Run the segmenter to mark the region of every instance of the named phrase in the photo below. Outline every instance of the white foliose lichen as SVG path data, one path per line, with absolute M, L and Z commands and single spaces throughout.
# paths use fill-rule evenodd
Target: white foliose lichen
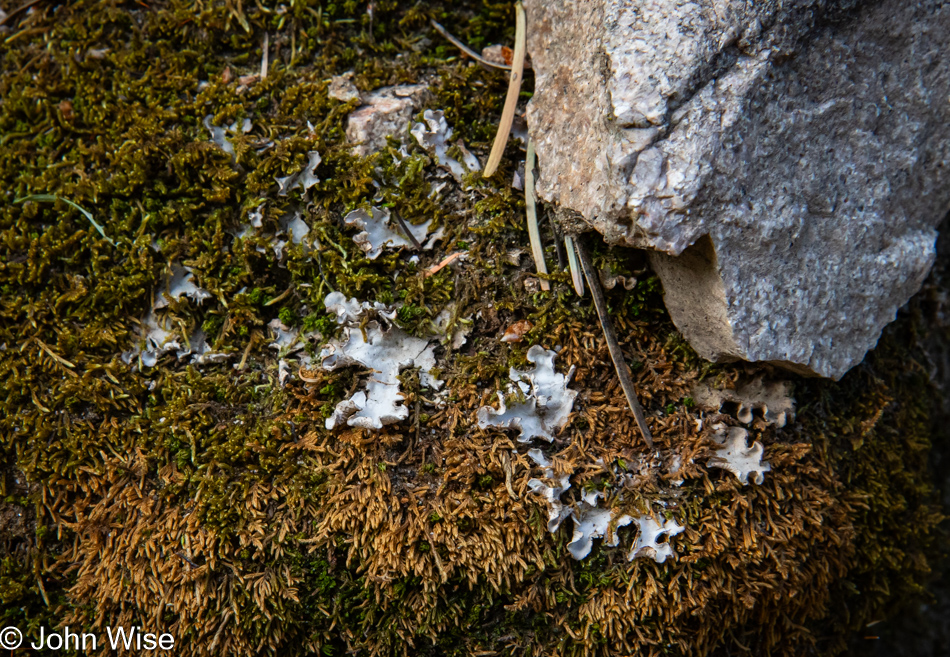
M 789 422 L 795 421 L 795 401 L 791 396 L 791 386 L 788 382 L 780 381 L 767 382 L 761 377 L 740 385 L 734 390 L 717 390 L 704 383 L 698 384 L 692 393 L 697 406 L 720 412 L 729 403 L 737 405 L 736 418 L 744 424 L 751 424 L 758 410 L 764 422 L 782 429 Z
M 556 476 L 551 463 L 539 449 L 532 449 L 528 451 L 528 456 L 544 469 L 544 477 L 555 484 L 552 486 L 539 479 L 533 478 L 528 481 L 528 486 L 530 490 L 544 499 L 548 506 L 548 517 L 547 530 L 551 533 L 556 532 L 565 518 L 570 515 L 570 509 L 564 506 L 560 499 L 561 494 L 570 488 L 569 474 L 562 474 Z
M 764 446 L 756 440 L 751 447 L 747 446 L 748 431 L 740 427 L 726 427 L 722 425 L 717 425 L 712 428 L 718 430 L 714 438 L 723 447 L 715 452 L 715 456 L 707 461 L 707 467 L 714 467 L 724 469 L 734 474 L 743 485 L 748 485 L 748 474 L 754 474 L 753 480 L 755 484 L 760 485 L 764 482 L 764 473 L 771 470 L 770 463 L 762 461 Z
M 280 353 L 285 353 L 291 350 L 297 344 L 299 331 L 285 325 L 277 317 L 268 323 L 268 329 L 270 329 L 271 341 L 267 346 L 273 349 L 277 349 Z
M 183 267 L 177 264 L 173 264 L 165 282 L 157 291 L 156 300 L 153 306 L 154 309 L 161 309 L 169 306 L 169 299 L 180 300 L 182 296 L 187 297 L 200 304 L 211 296 L 209 292 L 197 286 L 193 279 L 193 270 L 188 267 Z
M 565 426 L 570 415 L 577 392 L 567 388 L 575 369 L 572 365 L 567 375 L 557 373 L 553 367 L 557 353 L 534 344 L 529 350 L 525 358 L 536 366 L 533 371 L 521 371 L 511 368 L 509 375 L 512 381 L 518 388 L 511 387 L 511 392 L 519 391 L 526 399 L 507 408 L 503 393 L 498 392 L 499 406 L 498 411 L 487 405 L 477 411 L 478 428 L 498 427 L 507 429 L 511 428 L 520 430 L 519 441 L 525 443 L 537 437 L 551 442 L 554 438 L 554 433 Z
M 315 173 L 316 169 L 322 161 L 320 154 L 316 151 L 310 151 L 308 154 L 308 162 L 300 172 L 284 177 L 275 178 L 279 188 L 278 196 L 287 196 L 288 193 L 295 188 L 300 187 L 304 193 L 321 180 Z
M 244 119 L 240 126 L 235 122 L 226 127 L 218 127 L 211 124 L 212 115 L 206 115 L 203 120 L 203 124 L 211 135 L 211 141 L 228 154 L 234 156 L 234 148 L 227 136 L 229 134 L 236 136 L 250 132 L 252 128 L 252 122 L 248 119 Z
M 401 226 L 394 227 L 389 209 L 372 207 L 369 211 L 361 208 L 348 213 L 343 219 L 346 224 L 357 228 L 360 232 L 353 237 L 354 241 L 366 254 L 369 259 L 375 259 L 386 249 L 409 247 L 413 247 L 414 243 L 403 233 Z M 442 236 L 437 233 L 424 244 L 432 219 L 418 225 L 405 224 L 407 229 L 416 243 L 423 245 L 423 249 L 431 249 L 437 238 Z
M 453 131 L 448 125 L 442 110 L 425 110 L 423 115 L 424 123 L 415 123 L 411 129 L 411 133 L 422 147 L 434 155 L 439 165 L 448 169 L 456 180 L 461 181 L 463 175 L 481 170 L 481 166 L 477 157 L 466 149 L 462 141 L 458 140 L 455 144 L 463 157 L 461 162 L 448 154 Z
M 280 386 L 284 386 L 288 378 L 292 376 L 289 364 L 286 360 L 280 358 L 278 365 L 278 381 Z
M 571 512 L 574 525 L 572 540 L 568 545 L 568 550 L 574 559 L 581 560 L 591 552 L 594 538 L 605 538 L 604 545 L 615 548 L 619 543 L 618 528 L 630 524 L 633 520 L 629 515 L 622 515 L 613 522 L 614 514 L 610 509 L 598 508 L 598 501 L 602 494 L 597 491 L 584 493 L 581 500 Z
M 667 467 L 668 473 L 672 475 L 679 473 L 682 467 L 682 460 L 679 454 L 673 453 L 670 457 Z M 680 477 L 675 479 L 671 479 L 670 482 L 673 486 L 679 487 L 683 485 L 684 479 Z
M 156 311 L 167 309 L 172 300 L 180 301 L 184 296 L 199 304 L 212 295 L 194 283 L 192 269 L 173 263 L 166 274 L 165 279 L 156 292 L 153 306 L 141 321 L 140 343 L 119 356 L 124 362 L 130 364 L 137 358 L 144 367 L 154 367 L 163 354 L 174 352 L 177 358 L 182 359 L 190 356 L 190 363 L 203 364 L 220 361 L 227 358 L 227 354 L 213 353 L 207 342 L 205 334 L 199 327 L 188 333 L 177 331 L 164 314 Z
M 312 364 L 310 356 L 302 350 L 312 341 L 322 339 L 322 335 L 316 331 L 305 332 L 301 333 L 299 329 L 286 326 L 277 317 L 267 324 L 269 337 L 268 348 L 276 350 L 278 358 L 278 381 L 281 386 L 294 377 L 294 372 L 301 368 L 310 369 Z
M 442 344 L 452 351 L 458 351 L 467 341 L 467 337 L 472 330 L 473 322 L 470 318 L 458 318 L 453 321 L 457 305 L 451 301 L 433 320 L 433 324 L 436 331 L 443 336 Z
M 226 360 L 229 356 L 223 353 L 213 352 L 207 341 L 206 336 L 203 330 L 199 328 L 188 335 L 187 343 L 183 348 L 179 348 L 176 352 L 176 357 L 183 360 L 187 355 L 191 357 L 190 362 L 197 364 L 205 364 L 219 362 Z
M 618 528 L 635 523 L 638 529 L 638 536 L 633 548 L 628 554 L 628 559 L 641 558 L 651 558 L 660 563 L 675 554 L 667 539 L 684 531 L 684 527 L 672 520 L 659 523 L 649 514 L 637 517 L 624 514 L 618 515 L 613 510 L 599 507 L 599 500 L 604 496 L 598 491 L 585 492 L 573 508 L 566 505 L 559 497 L 571 487 L 570 472 L 556 475 L 551 463 L 539 449 L 530 449 L 527 455 L 544 470 L 544 480 L 533 478 L 528 481 L 528 489 L 544 500 L 548 508 L 547 530 L 552 534 L 557 531 L 564 519 L 570 517 L 573 522 L 572 540 L 568 543 L 568 551 L 575 560 L 582 560 L 589 555 L 595 539 L 604 539 L 605 546 L 614 547 L 619 545 Z
M 291 242 L 295 244 L 303 244 L 305 239 L 310 234 L 310 229 L 306 222 L 304 221 L 300 212 L 296 211 L 285 214 L 279 221 L 281 234 L 286 235 Z
M 402 370 L 412 367 L 420 368 L 420 385 L 437 390 L 443 384 L 432 372 L 436 364 L 433 345 L 429 341 L 411 336 L 393 325 L 384 326 L 394 315 L 394 311 L 376 312 L 377 318 L 363 323 L 364 315 L 378 309 L 368 304 L 346 299 L 340 292 L 328 294 L 325 300 L 327 310 L 337 315 L 337 321 L 344 325 L 343 337 L 327 344 L 321 354 L 322 368 L 330 370 L 357 364 L 374 371 L 365 382 L 364 388 L 338 404 L 331 417 L 326 420 L 326 427 L 331 430 L 343 424 L 358 428 L 380 429 L 385 425 L 402 421 L 408 417 L 408 409 L 401 403 L 405 396 L 400 392 L 398 376 Z
M 255 209 L 248 212 L 248 222 L 241 225 L 240 229 L 233 233 L 234 237 L 242 239 L 246 239 L 255 234 L 257 230 L 262 228 L 263 224 L 263 204 Z
M 659 523 L 651 514 L 635 518 L 638 528 L 638 534 L 636 543 L 628 555 L 628 561 L 637 558 L 652 558 L 658 563 L 663 563 L 669 557 L 674 555 L 673 549 L 669 542 L 669 538 L 683 532 L 685 528 L 672 519 Z
M 264 230 L 264 207 L 263 205 L 248 213 L 249 222 L 243 224 L 239 230 L 234 233 L 235 238 L 247 239 L 259 235 L 264 237 L 279 260 L 283 259 L 285 246 L 289 243 L 300 245 L 306 253 L 313 248 L 320 250 L 321 246 L 319 240 L 311 235 L 311 230 L 303 218 L 303 214 L 297 209 L 292 208 L 283 214 L 279 219 L 276 233 L 267 235 Z M 259 243 L 256 247 L 258 252 L 265 253 L 267 249 Z
M 361 320 L 362 316 L 373 311 L 391 323 L 395 318 L 397 311 L 377 302 L 371 304 L 367 302 L 360 302 L 354 298 L 348 299 L 341 292 L 330 292 L 324 300 L 326 310 L 336 316 L 336 322 L 341 325 L 350 324 L 358 324 Z
M 131 363 L 137 356 L 145 367 L 154 367 L 157 363 L 159 358 L 166 353 L 181 350 L 181 345 L 176 334 L 172 331 L 166 330 L 165 322 L 160 319 L 153 308 L 142 320 L 143 340 L 144 344 L 122 354 L 122 359 L 127 363 Z

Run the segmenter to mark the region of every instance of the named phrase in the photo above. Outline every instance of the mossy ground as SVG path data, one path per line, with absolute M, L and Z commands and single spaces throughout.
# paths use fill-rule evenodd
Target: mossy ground
M 760 367 L 708 365 L 694 355 L 663 311 L 659 286 L 635 251 L 596 247 L 597 264 L 641 279 L 630 293 L 616 287 L 607 296 L 659 448 L 694 457 L 676 494 L 656 472 L 641 477 L 624 501 L 631 511 L 661 499 L 688 531 L 673 540 L 679 557 L 664 564 L 626 558 L 625 549 L 598 546 L 578 563 L 565 553 L 570 531 L 544 532 L 544 506 L 526 492 L 528 478 L 540 475 L 510 435 L 475 428 L 474 410 L 491 400 L 532 344 L 560 345 L 559 368 L 577 364 L 575 413 L 550 450 L 574 469 L 574 490 L 612 485 L 604 464 L 634 464 L 645 451 L 625 404 L 588 299 L 577 300 L 565 272 L 552 274 L 552 292 L 526 292 L 530 272 L 522 195 L 508 185 L 521 154 L 514 139 L 499 174 L 429 197 L 435 164 L 415 145 L 401 158 L 393 146 L 365 159 L 353 156 L 344 138 L 345 116 L 355 107 L 327 97 L 329 77 L 353 69 L 360 90 L 426 79 L 452 127 L 485 161 L 507 85 L 506 76 L 466 62 L 427 25 L 433 17 L 476 48 L 513 38 L 508 3 L 288 3 L 233 2 L 83 2 L 39 6 L 9 19 L 0 44 L 0 507 L 0 625 L 95 628 L 126 623 L 174 633 L 180 654 L 778 654 L 837 653 L 895 600 L 918 594 L 927 578 L 941 519 L 927 462 L 938 396 L 916 337 L 931 319 L 923 305 L 888 330 L 880 348 L 839 383 L 797 380 L 798 420 L 786 429 L 754 428 L 773 467 L 762 487 L 742 486 L 728 474 L 704 469 L 710 432 L 698 429 L 689 387 L 702 376 L 726 383 L 759 373 L 792 378 Z M 331 288 L 362 300 L 403 303 L 398 322 L 420 335 L 450 302 L 457 319 L 473 319 L 473 333 L 461 351 L 439 354 L 450 397 L 442 407 L 406 375 L 410 420 L 375 432 L 326 432 L 322 421 L 356 382 L 352 370 L 300 372 L 282 387 L 265 325 L 274 318 L 331 336 L 335 326 L 321 309 Z M 200 325 L 229 362 L 194 366 L 167 353 L 154 369 L 125 364 L 118 355 L 138 342 L 139 326 L 171 262 L 191 266 L 210 300 L 171 302 L 167 315 L 183 334 Z M 413 223 L 434 217 L 449 235 L 414 266 L 400 252 L 367 261 L 340 219 L 345 212 L 377 198 Z M 280 258 L 262 237 L 233 237 L 263 201 L 266 229 L 296 206 L 322 247 L 313 253 L 291 244 Z M 278 197 L 274 178 L 301 170 L 309 150 L 321 152 L 320 181 L 307 196 Z M 252 131 L 234 139 L 234 158 L 210 142 L 202 121 L 207 114 L 218 127 L 250 118 Z M 31 194 L 55 194 L 93 213 L 107 237 L 67 203 L 14 202 Z M 524 318 L 535 325 L 520 345 L 498 342 L 503 328 Z M 425 270 L 455 250 L 469 257 L 428 277 Z M 265 33 L 271 46 L 267 79 L 241 81 L 259 71 Z

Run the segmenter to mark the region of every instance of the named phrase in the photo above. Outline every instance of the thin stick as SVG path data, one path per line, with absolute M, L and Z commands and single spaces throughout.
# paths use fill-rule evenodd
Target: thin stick
M 242 371 L 246 364 L 250 353 L 255 343 L 258 336 L 257 331 L 252 332 L 248 343 L 241 360 L 236 369 Z
M 643 410 L 638 400 L 630 374 L 608 314 L 606 302 L 597 277 L 585 248 L 581 240 L 577 240 L 574 245 L 590 289 L 612 360 L 626 398 L 647 446 L 652 449 L 653 445 L 652 435 L 646 423 Z
M 4 25 L 7 21 L 11 19 L 16 15 L 25 10 L 37 4 L 43 0 L 31 0 L 13 10 L 8 14 L 0 20 L 0 26 Z
M 570 235 L 564 235 L 564 243 L 567 251 L 568 263 L 575 291 L 578 296 L 583 298 L 585 291 L 582 272 L 578 262 L 573 240 Z
M 269 34 L 265 32 L 264 36 L 262 49 L 263 49 L 260 77 L 261 80 L 266 79 L 269 67 Z
M 536 265 L 536 271 L 540 274 L 548 275 L 538 226 L 536 202 L 534 170 L 535 166 L 535 152 L 533 140 L 528 140 L 525 170 L 525 189 L 526 217 L 530 243 L 532 251 L 532 255 Z M 541 289 L 545 291 L 551 290 L 549 282 L 541 277 L 540 282 Z
M 447 31 L 443 26 L 434 20 L 430 20 L 432 26 L 444 37 L 469 57 L 484 65 L 504 70 L 511 70 L 511 66 L 504 64 L 500 64 L 486 59 L 481 56 Z
M 408 226 L 399 214 L 395 212 L 391 214 L 395 217 L 400 228 L 405 234 L 416 250 L 421 250 L 422 246 L 416 238 L 410 231 Z
M 526 45 L 526 20 L 523 6 L 519 0 L 516 4 L 516 26 L 515 47 L 509 85 L 502 114 L 499 125 L 489 158 L 483 173 L 483 177 L 488 178 L 494 174 L 503 156 L 508 140 L 522 84 Z

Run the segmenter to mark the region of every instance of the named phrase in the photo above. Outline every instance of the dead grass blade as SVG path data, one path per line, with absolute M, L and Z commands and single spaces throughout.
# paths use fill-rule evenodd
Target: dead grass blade
M 15 204 L 31 201 L 36 202 L 50 202 L 61 201 L 77 210 L 86 217 L 91 224 L 104 239 L 114 246 L 117 246 L 115 241 L 108 237 L 105 232 L 103 226 L 96 222 L 92 214 L 71 200 L 56 195 L 48 194 L 35 194 L 13 200 Z
M 533 141 L 529 139 L 527 149 L 525 172 L 525 185 L 526 219 L 532 253 L 536 266 L 536 271 L 540 274 L 548 275 L 538 226 L 535 187 L 535 177 L 534 173 L 536 156 Z M 545 291 L 550 290 L 550 282 L 541 277 L 540 282 L 541 289 Z
M 260 75 L 260 81 L 267 78 L 269 66 L 269 34 L 265 32 L 263 40 L 262 49 L 263 50 L 262 57 Z
M 512 66 L 491 61 L 484 58 L 466 45 L 450 33 L 439 23 L 434 20 L 430 21 L 432 26 L 445 38 L 458 48 L 469 57 L 486 66 L 506 70 L 511 70 Z
M 492 176 L 497 169 L 506 148 L 523 79 L 523 74 L 526 46 L 526 24 L 524 8 L 519 1 L 516 5 L 516 28 L 515 45 L 509 85 L 501 118 L 489 158 L 483 173 L 483 177 L 487 178 Z
M 570 235 L 564 235 L 564 242 L 567 253 L 568 263 L 574 288 L 577 295 L 581 297 L 585 296 L 585 290 L 581 268 L 577 260 L 577 256 L 575 251 L 573 239 Z
M 639 402 L 628 368 L 607 311 L 607 305 L 597 276 L 582 241 L 578 240 L 574 244 L 576 252 L 591 291 L 595 306 L 607 344 L 609 352 L 628 403 L 646 444 L 652 449 L 653 445 L 652 435 L 647 425 L 642 407 Z

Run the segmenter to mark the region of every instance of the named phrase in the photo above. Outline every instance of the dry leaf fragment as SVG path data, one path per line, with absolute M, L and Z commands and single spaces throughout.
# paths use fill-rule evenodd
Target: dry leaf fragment
M 68 100 L 63 100 L 58 105 L 59 109 L 64 120 L 68 122 L 72 121 L 74 117 L 73 106 L 72 102 Z
M 503 65 L 510 68 L 512 64 L 514 52 L 511 48 L 503 45 L 497 44 L 483 48 L 481 55 L 483 59 L 495 64 Z
M 516 343 L 522 341 L 523 337 L 535 326 L 528 320 L 521 320 L 514 323 L 507 328 L 501 340 L 503 342 Z

